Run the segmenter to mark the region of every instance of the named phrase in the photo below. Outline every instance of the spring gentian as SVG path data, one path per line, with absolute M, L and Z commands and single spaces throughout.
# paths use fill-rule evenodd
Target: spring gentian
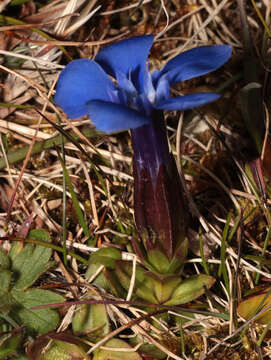
M 57 83 L 55 103 L 61 107 L 70 118 L 76 118 L 88 114 L 98 130 L 108 133 L 126 129 L 133 129 L 150 123 L 151 114 L 154 109 L 165 110 L 187 110 L 210 102 L 220 98 L 217 93 L 200 93 L 170 98 L 170 85 L 206 74 L 217 69 L 227 61 L 231 54 L 231 47 L 226 45 L 202 46 L 182 53 L 171 60 L 160 70 L 155 70 L 149 74 L 146 63 L 153 41 L 153 35 L 148 35 L 131 38 L 114 44 L 105 48 L 99 52 L 94 61 L 89 59 L 80 59 L 70 62 L 62 72 Z M 114 77 L 118 83 L 116 87 L 108 75 Z
M 199 76 L 206 74 L 217 69 L 227 61 L 231 54 L 231 47 L 226 45 L 202 46 L 185 52 L 172 59 L 160 70 L 148 71 L 147 59 L 154 39 L 152 35 L 145 35 L 131 38 L 114 44 L 105 48 L 99 52 L 94 61 L 89 59 L 83 59 L 75 60 L 68 64 L 60 75 L 56 88 L 55 103 L 61 107 L 70 118 L 76 118 L 88 114 L 98 130 L 110 133 L 131 128 L 132 141 L 134 156 L 134 186 L 135 220 L 140 237 L 144 246 L 134 242 L 134 247 L 137 253 L 148 261 L 152 269 L 161 273 L 175 272 L 180 268 L 181 260 L 177 266 L 175 259 L 184 259 L 186 252 L 186 244 L 185 240 L 187 221 L 187 212 L 175 162 L 169 149 L 163 114 L 163 110 L 187 110 L 217 100 L 220 94 L 215 93 L 198 93 L 170 98 L 170 85 Z

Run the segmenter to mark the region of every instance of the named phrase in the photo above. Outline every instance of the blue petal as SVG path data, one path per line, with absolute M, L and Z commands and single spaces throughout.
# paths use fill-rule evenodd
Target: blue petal
M 161 71 L 157 69 L 154 69 L 151 73 L 151 78 L 154 85 L 156 85 L 161 75 Z
M 137 92 L 132 82 L 122 73 L 118 71 L 116 71 L 116 79 L 118 84 L 119 94 L 120 99 L 122 104 L 127 105 L 129 105 L 128 106 L 133 104 L 133 99 L 136 98 Z
M 160 76 L 167 73 L 169 77 L 169 83 L 172 84 L 182 81 L 186 80 L 206 74 L 215 70 L 222 66 L 230 57 L 232 52 L 231 46 L 225 45 L 214 45 L 212 46 L 208 46 L 198 47 L 185 52 L 175 57 L 169 61 L 161 71 Z
M 69 117 L 73 119 L 87 114 L 86 102 L 94 99 L 105 100 L 110 100 L 110 92 L 114 92 L 115 87 L 112 81 L 98 64 L 91 60 L 87 59 L 78 59 L 69 63 L 61 73 L 58 80 L 56 88 L 56 93 L 54 99 L 55 103 L 61 107 L 67 115 Z
M 168 74 L 164 74 L 164 75 L 160 77 L 157 83 L 156 92 L 156 102 L 159 103 L 169 98 L 170 94 L 170 89 L 168 77 Z
M 149 123 L 149 119 L 140 113 L 123 105 L 101 101 L 94 101 L 96 100 L 86 103 L 87 110 L 91 120 L 98 130 L 108 133 L 129 129 L 133 129 Z
M 117 71 L 121 72 L 128 78 L 131 76 L 132 81 L 138 89 L 142 89 L 143 83 L 143 73 L 145 69 L 147 58 L 153 42 L 153 35 L 146 35 L 131 38 L 126 40 L 120 41 L 109 46 L 100 51 L 94 60 L 97 62 L 103 67 L 106 72 L 115 77 Z
M 155 108 L 163 110 L 185 110 L 200 106 L 216 100 L 221 97 L 220 96 L 220 95 L 216 93 L 194 93 L 196 94 L 191 94 L 183 96 L 168 99 L 159 103 L 159 104 L 155 105 Z
M 153 84 L 152 80 L 151 75 L 148 71 L 145 71 L 143 75 L 143 92 L 147 97 L 150 103 L 154 103 L 156 98 L 156 93 Z

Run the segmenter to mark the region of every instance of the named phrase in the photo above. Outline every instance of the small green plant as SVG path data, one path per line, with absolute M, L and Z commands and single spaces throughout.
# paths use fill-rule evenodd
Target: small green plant
M 31 287 L 39 277 L 55 264 L 50 260 L 52 253 L 52 249 L 37 245 L 27 244 L 16 243 L 8 255 L 4 250 L 0 249 L 0 281 L 1 285 L 0 292 L 0 324 L 1 328 L 0 339 L 0 358 L 10 355 L 16 351 L 22 337 L 22 333 L 17 330 L 24 326 L 27 335 L 43 334 L 53 330 L 57 327 L 59 320 L 59 316 L 57 311 L 49 308 L 33 310 L 30 308 L 40 305 L 56 303 L 64 301 L 64 298 L 60 295 L 48 290 L 40 289 L 36 287 Z M 49 241 L 49 234 L 43 229 L 29 231 L 29 237 L 38 240 Z

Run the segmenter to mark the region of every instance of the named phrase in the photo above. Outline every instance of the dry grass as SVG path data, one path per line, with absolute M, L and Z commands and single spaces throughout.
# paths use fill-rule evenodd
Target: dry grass
M 59 134 L 36 110 L 55 123 L 61 118 L 62 129 L 77 134 L 78 140 L 92 162 L 71 142 L 63 142 L 66 165 L 91 235 L 90 242 L 75 217 L 70 191 L 66 191 L 66 246 L 86 259 L 99 248 L 112 245 L 122 250 L 123 257 L 136 264 L 135 258 L 129 251 L 129 242 L 133 232 L 131 149 L 128 132 L 112 136 L 104 136 L 94 131 L 85 136 L 83 130 L 92 126 L 87 119 L 71 121 L 52 103 L 58 73 L 70 59 L 94 56 L 105 44 L 136 35 L 153 33 L 156 40 L 150 56 L 151 66 L 158 67 L 181 52 L 199 45 L 226 43 L 233 47 L 233 57 L 223 69 L 198 80 L 182 84 L 173 90 L 179 94 L 201 89 L 213 90 L 225 85 L 224 98 L 215 104 L 187 113 L 180 117 L 177 113 L 167 113 L 169 139 L 178 163 L 182 163 L 194 224 L 191 230 L 191 250 L 184 274 L 201 273 L 207 269 L 216 275 L 222 260 L 228 281 L 221 275 L 214 287 L 196 302 L 198 309 L 203 305 L 206 311 L 219 314 L 223 312 L 229 316 L 228 320 L 211 315 L 196 314 L 181 325 L 186 352 L 180 356 L 179 327 L 156 317 L 152 323 L 149 318 L 141 319 L 146 314 L 139 305 L 113 304 L 107 306 L 109 317 L 116 326 L 108 336 L 95 344 L 86 341 L 89 354 L 128 327 L 140 339 L 140 343 L 128 351 L 137 351 L 142 343 L 152 343 L 171 359 L 271 359 L 269 331 L 260 345 L 256 345 L 263 330 L 262 326 L 250 321 L 246 332 L 242 332 L 246 323 L 236 312 L 236 305 L 247 291 L 255 287 L 256 273 L 260 276 L 259 285 L 271 279 L 270 264 L 261 265 L 247 255 L 262 257 L 263 242 L 269 227 L 269 210 L 253 187 L 244 169 L 246 150 L 245 133 L 237 98 L 241 83 L 237 76 L 242 66 L 242 43 L 237 4 L 232 0 L 187 0 L 183 1 L 147 0 L 137 10 L 137 2 L 113 1 L 54 0 L 41 7 L 34 0 L 13 8 L 6 0 L 2 5 L 0 41 L 1 96 L 0 123 L 2 161 L 0 176 L 0 216 L 1 236 L 20 235 L 27 227 L 25 222 L 29 221 L 32 228 L 44 228 L 50 231 L 53 243 L 62 246 L 63 172 L 56 148 L 53 144 L 46 150 L 30 155 L 31 148 L 38 143 Z M 45 281 L 49 283 L 58 279 L 76 285 L 65 290 L 66 299 L 82 299 L 89 287 L 96 292 L 96 299 L 118 300 L 110 294 L 106 294 L 92 286 L 94 276 L 87 282 L 84 276 L 86 267 L 69 255 L 65 266 L 62 257 L 54 253 L 58 265 Z M 264 38 L 264 27 L 249 1 L 248 12 L 253 40 L 260 54 Z M 75 306 L 71 306 L 63 315 L 59 331 L 70 329 Z M 270 20 L 270 9 L 268 2 L 258 1 L 257 5 L 266 21 Z M 221 259 L 220 250 L 225 244 L 223 233 L 227 223 L 232 237 L 227 239 L 226 255 Z M 199 227 L 203 230 L 203 248 L 205 255 L 205 269 L 199 247 Z M 15 17 L 13 11 L 22 22 L 18 23 L 3 16 Z M 2 241 L 3 249 L 10 249 L 11 241 Z M 133 289 L 133 278 L 130 289 L 126 299 L 130 301 Z M 221 133 L 231 150 L 226 149 L 220 138 Z M 18 162 L 8 155 L 16 150 Z M 265 258 L 270 258 L 270 246 L 266 247 Z M 177 311 L 171 310 L 169 316 L 181 316 Z M 19 155 L 26 145 L 30 151 Z M 103 180 L 101 185 L 94 166 Z M 270 101 L 266 105 L 269 113 Z M 270 204 L 269 193 L 266 204 Z

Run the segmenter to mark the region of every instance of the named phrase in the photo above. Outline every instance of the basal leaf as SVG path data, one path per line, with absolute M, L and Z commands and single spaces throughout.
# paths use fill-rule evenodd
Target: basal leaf
M 30 230 L 29 235 L 28 233 L 28 238 L 33 239 L 39 240 L 41 241 L 45 241 L 49 242 L 50 240 L 50 234 L 45 229 L 39 228 L 41 229 L 34 229 Z
M 10 285 L 11 279 L 11 273 L 10 271 L 5 269 L 1 269 L 1 266 L 0 268 L 0 298 L 8 293 Z M 1 307 L 1 303 L 0 305 Z
M 121 258 L 121 254 L 119 250 L 115 248 L 111 248 L 109 247 L 107 248 L 103 248 L 92 254 L 90 258 L 90 264 L 96 264 L 103 265 L 111 269 L 114 269 L 115 264 L 115 260 L 120 260 Z
M 158 303 L 163 303 L 169 299 L 170 299 L 172 294 L 177 287 L 181 282 L 181 278 L 178 276 L 168 276 L 163 279 L 154 282 L 154 293 L 157 299 Z
M 155 269 L 157 271 L 162 274 L 167 273 L 170 265 L 170 262 L 167 256 L 162 252 L 158 250 L 154 249 L 148 252 L 148 260 L 150 263 Z
M 271 302 L 271 298 L 270 289 L 268 294 L 268 292 L 267 292 L 249 297 L 241 302 L 238 307 L 238 312 L 241 316 L 247 320 L 251 319 L 254 316 L 265 308 L 270 307 L 265 311 L 259 316 L 255 317 L 255 321 L 262 324 L 267 324 L 270 322 L 271 318 L 271 307 L 270 309 Z
M 115 348 L 117 349 L 115 350 L 109 350 L 97 349 L 94 353 L 94 355 L 93 360 L 124 360 L 122 359 L 129 360 L 142 360 L 142 358 L 137 352 L 133 352 L 129 351 L 132 347 L 125 342 L 125 341 L 117 339 L 110 339 L 105 345 L 106 347 Z M 122 350 L 126 348 L 127 348 L 127 352 L 126 352 Z M 120 348 L 120 351 L 117 351 L 118 348 Z
M 8 256 L 5 252 L 4 250 L 0 249 L 0 268 L 7 269 L 9 269 L 11 264 L 10 260 Z
M 85 334 L 95 340 L 97 340 L 97 338 L 101 338 L 108 334 L 110 329 L 109 322 L 105 305 L 101 304 L 81 304 L 77 309 L 74 316 L 72 323 L 73 332 L 79 335 Z
M 136 272 L 136 276 L 134 290 L 134 294 L 139 297 L 149 302 L 153 303 L 157 303 L 157 300 L 154 294 L 154 286 L 156 280 L 146 274 L 148 272 L 141 267 L 137 265 Z M 129 261 L 116 261 L 116 274 L 122 286 L 128 291 L 130 284 L 133 270 L 132 265 Z
M 14 273 L 16 281 L 14 287 L 15 290 L 24 290 L 33 284 L 37 280 L 39 276 L 52 266 L 53 262 L 49 261 L 52 253 L 52 249 L 41 246 L 37 246 L 30 244 L 28 244 L 23 247 L 21 251 L 17 252 L 12 257 L 12 268 L 11 268 Z
M 213 277 L 203 274 L 199 274 L 201 275 L 192 276 L 181 283 L 175 290 L 172 295 L 170 300 L 165 303 L 165 305 L 178 305 L 187 303 L 195 299 L 203 294 L 206 288 L 210 288 L 214 284 L 215 280 Z
M 55 329 L 59 321 L 59 316 L 57 311 L 50 308 L 39 309 L 35 310 L 30 310 L 30 308 L 40 305 L 52 304 L 53 303 L 63 302 L 64 298 L 57 294 L 47 290 L 37 289 L 30 289 L 26 291 L 20 291 L 12 290 L 11 295 L 12 293 L 13 298 L 16 303 L 13 307 L 11 311 L 11 316 L 12 316 L 19 321 L 26 324 L 28 328 L 32 329 L 41 334 L 51 331 Z
M 31 360 L 90 360 L 90 358 L 82 348 L 76 344 L 69 342 L 54 340 L 50 343 L 48 348 L 48 339 L 42 336 L 37 339 L 28 347 L 27 351 L 28 359 Z M 45 352 L 41 351 L 46 348 Z
M 4 336 L 0 337 L 0 359 L 5 359 L 12 355 L 16 352 L 19 345 L 22 339 L 22 333 L 18 333 L 16 334 L 9 334 L 8 336 L 3 335 Z M 5 340 L 4 337 L 5 336 Z

